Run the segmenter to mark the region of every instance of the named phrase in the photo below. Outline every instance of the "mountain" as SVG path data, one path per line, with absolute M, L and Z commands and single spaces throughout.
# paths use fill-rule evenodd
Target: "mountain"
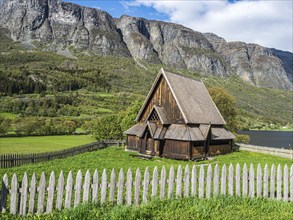
M 0 10 L 0 26 L 9 30 L 11 38 L 33 48 L 41 44 L 44 50 L 52 50 L 70 56 L 74 56 L 74 51 L 91 55 L 100 55 L 105 56 L 110 55 L 133 58 L 141 67 L 146 63 L 159 64 L 170 68 L 185 69 L 206 75 L 227 76 L 237 75 L 244 80 L 257 86 L 282 89 L 292 89 L 293 69 L 293 53 L 266 48 L 256 44 L 249 44 L 241 42 L 226 42 L 223 38 L 211 33 L 201 33 L 177 24 L 134 17 L 124 15 L 117 19 L 103 11 L 57 0 L 2 0 Z

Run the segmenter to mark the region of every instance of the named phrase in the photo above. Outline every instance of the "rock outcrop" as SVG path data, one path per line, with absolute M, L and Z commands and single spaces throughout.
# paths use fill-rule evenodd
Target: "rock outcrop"
M 2 0 L 0 10 L 0 26 L 9 29 L 12 39 L 28 44 L 38 41 L 46 45 L 48 49 L 54 49 L 59 52 L 62 48 L 66 50 L 72 46 L 80 51 L 89 51 L 93 54 L 100 55 L 110 55 L 131 57 L 138 61 L 165 65 L 174 68 L 185 68 L 207 75 L 227 76 L 236 74 L 246 81 L 253 83 L 257 86 L 287 89 L 292 89 L 293 70 L 292 61 L 293 53 L 266 48 L 259 45 L 240 42 L 227 42 L 222 38 L 214 34 L 197 32 L 183 26 L 171 23 L 144 19 L 124 15 L 120 18 L 112 18 L 107 12 L 57 0 Z

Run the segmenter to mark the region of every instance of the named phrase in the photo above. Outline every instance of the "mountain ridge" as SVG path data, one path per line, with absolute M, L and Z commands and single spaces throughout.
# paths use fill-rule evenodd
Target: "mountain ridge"
M 164 65 L 173 68 L 184 69 L 199 72 L 205 75 L 214 75 L 222 77 L 236 75 L 256 86 L 291 90 L 293 77 L 293 54 L 289 52 L 266 48 L 259 45 L 240 42 L 228 42 L 224 39 L 212 33 L 201 33 L 178 24 L 128 16 L 124 15 L 119 18 L 114 18 L 108 13 L 104 11 L 57 0 L 2 0 L 0 11 L 0 26 L 6 28 L 10 31 L 10 37 L 14 40 L 33 46 L 36 41 L 46 45 L 46 49 L 58 51 L 67 50 L 72 46 L 81 52 L 89 52 L 95 55 L 112 55 L 132 58 L 140 63 L 151 63 Z

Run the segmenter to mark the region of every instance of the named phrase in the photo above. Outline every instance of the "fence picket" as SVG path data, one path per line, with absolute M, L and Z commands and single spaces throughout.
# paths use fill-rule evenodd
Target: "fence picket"
M 173 195 L 174 189 L 174 185 L 175 175 L 174 168 L 172 165 L 169 171 L 169 175 L 168 186 L 168 198 L 171 198 Z
M 243 177 L 242 192 L 242 196 L 247 196 L 248 194 L 248 172 L 246 162 L 243 167 L 243 175 L 242 179 Z
M 271 167 L 271 171 L 270 182 L 270 197 L 271 199 L 275 198 L 275 168 L 274 163 Z
M 55 174 L 53 170 L 50 175 L 49 182 L 48 191 L 47 202 L 46 213 L 51 213 L 53 209 L 54 192 L 55 188 Z
M 199 178 L 199 187 L 198 194 L 199 198 L 203 198 L 204 196 L 204 187 L 205 177 L 204 166 L 203 163 L 200 167 Z
M 240 172 L 240 167 L 239 163 L 237 163 L 236 168 L 236 175 L 235 179 L 236 193 L 237 196 L 241 196 L 241 178 L 240 174 L 241 170 Z
M 130 167 L 127 172 L 126 188 L 126 205 L 128 205 L 128 206 L 132 204 L 132 173 Z
M 118 180 L 117 199 L 117 203 L 118 205 L 122 205 L 123 201 L 123 195 L 124 179 L 124 175 L 122 167 L 119 172 Z
M 11 188 L 10 205 L 10 214 L 15 215 L 17 211 L 17 199 L 18 195 L 17 191 L 18 185 L 17 187 L 18 182 L 17 180 L 17 176 L 14 172 L 11 183 Z
M 90 191 L 89 193 L 90 187 L 90 180 L 91 182 L 90 172 L 91 171 L 87 170 L 84 181 L 83 190 L 83 203 L 87 203 L 89 201 L 89 197 Z
M 72 171 L 70 171 L 67 178 L 66 190 L 65 201 L 65 208 L 70 208 L 71 206 L 72 191 L 73 185 L 73 180 Z
M 164 199 L 165 197 L 166 180 L 166 169 L 164 165 L 161 171 L 160 186 L 160 199 Z
M 180 164 L 177 170 L 176 186 L 176 198 L 180 198 L 182 195 L 182 168 Z
M 36 190 L 37 189 L 36 186 L 36 178 L 35 173 L 33 173 L 30 186 L 29 191 L 30 195 L 29 196 L 29 202 L 28 213 L 34 213 L 34 206 L 35 202 Z
M 222 195 L 226 195 L 226 182 L 227 176 L 226 171 L 227 173 L 226 168 L 226 164 L 224 164 L 222 168 L 221 183 L 221 193 Z
M 250 164 L 249 175 L 249 195 L 252 199 L 255 195 L 255 184 L 254 184 L 255 182 L 254 177 L 255 179 L 254 171 L 254 167 L 252 163 Z
M 63 171 L 61 171 L 58 179 L 57 188 L 56 206 L 57 211 L 58 210 L 61 210 L 62 208 L 63 195 L 64 187 L 64 176 Z
M 152 185 L 152 192 L 151 196 L 154 197 L 156 197 L 157 193 L 158 181 L 158 169 L 159 168 L 155 167 L 153 172 Z
M 229 195 L 233 196 L 234 190 L 234 169 L 232 164 L 229 165 L 228 181 L 228 191 Z
M 189 167 L 190 166 L 186 165 L 184 175 L 184 197 L 187 197 L 185 198 L 189 197 L 190 191 L 190 172 Z
M 104 204 L 106 200 L 107 190 L 107 176 L 106 169 L 104 169 L 102 174 L 101 187 L 101 204 Z
M 206 189 L 206 198 L 210 198 L 211 196 L 211 190 L 212 174 L 212 167 L 210 163 L 208 166 L 207 174 Z
M 197 193 L 196 188 L 197 190 L 197 170 L 195 165 L 194 164 L 192 168 L 191 181 L 191 196 L 195 197 Z
M 99 170 L 95 169 L 93 177 L 92 190 L 92 201 L 93 203 L 97 203 L 98 202 L 98 198 L 99 182 L 99 178 L 98 171 Z
M 82 184 L 82 174 L 81 170 L 78 170 L 76 177 L 75 191 L 74 202 L 74 207 L 77 207 L 79 205 L 80 201 L 81 190 Z
M 4 213 L 6 212 L 7 204 L 7 198 L 9 193 L 8 184 L 8 176 L 9 175 L 5 174 L 2 179 L 2 186 L 1 193 L 0 212 Z
M 134 196 L 134 204 L 137 205 L 139 204 L 140 194 L 141 178 L 141 173 L 139 168 L 137 168 L 136 173 L 135 183 Z
M 283 182 L 283 199 L 284 201 L 288 201 L 288 168 L 287 163 L 284 167 L 284 171 Z
M 115 194 L 116 176 L 114 168 L 113 168 L 111 172 L 110 181 L 110 185 L 109 198 L 109 202 L 113 203 L 114 202 Z
M 281 200 L 282 196 L 282 171 L 281 166 L 279 163 L 277 170 L 277 200 Z
M 148 199 L 148 195 L 149 181 L 149 169 L 147 166 L 144 173 L 143 188 L 143 199 L 142 199 L 144 203 L 146 203 Z
M 217 163 L 216 166 L 214 168 L 214 175 L 213 186 L 214 184 L 213 189 L 213 194 L 214 198 L 216 196 L 218 196 L 219 192 L 219 167 Z
M 26 215 L 27 199 L 28 180 L 27 173 L 25 172 L 22 180 L 21 189 L 20 194 L 21 192 L 20 201 L 20 208 L 19 213 L 21 216 L 25 216 Z
M 268 165 L 266 164 L 264 168 L 263 184 L 263 197 L 267 198 L 268 196 L 268 180 L 269 182 L 268 177 L 268 173 L 269 173 L 268 169 Z
M 290 182 L 289 180 L 290 184 L 290 201 L 293 202 L 293 165 L 292 163 L 290 170 Z
M 40 214 L 44 212 L 44 202 L 46 190 L 46 181 L 45 174 L 43 171 L 41 177 L 39 184 L 38 191 L 38 199 L 37 214 Z
M 257 197 L 260 197 L 262 194 L 262 171 L 261 166 L 262 165 L 258 164 L 257 171 L 257 184 L 256 191 Z

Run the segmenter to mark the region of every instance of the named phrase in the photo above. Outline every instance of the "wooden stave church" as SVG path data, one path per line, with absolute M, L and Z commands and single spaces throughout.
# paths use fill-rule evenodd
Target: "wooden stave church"
M 161 69 L 154 82 L 146 99 L 137 116 L 136 120 L 138 123 L 123 133 L 127 135 L 126 140 L 126 149 L 136 151 L 142 154 L 153 156 L 159 156 L 168 158 L 188 160 L 195 160 L 218 155 L 230 153 L 232 150 L 232 144 L 235 136 L 223 127 L 226 123 L 210 96 L 203 82 L 197 81 L 177 74 L 171 73 Z

